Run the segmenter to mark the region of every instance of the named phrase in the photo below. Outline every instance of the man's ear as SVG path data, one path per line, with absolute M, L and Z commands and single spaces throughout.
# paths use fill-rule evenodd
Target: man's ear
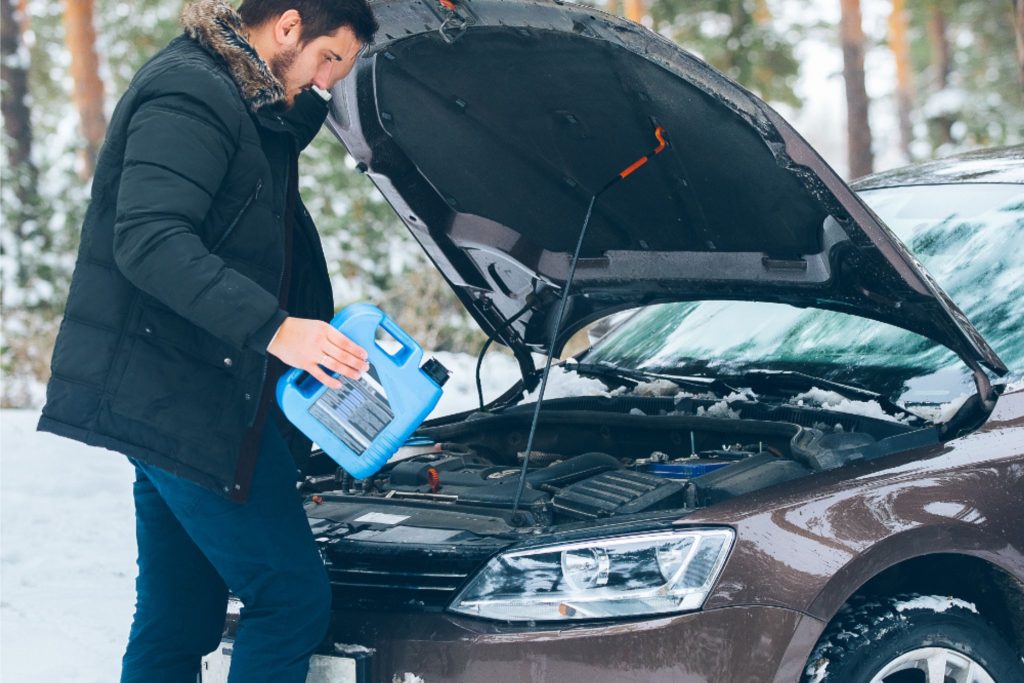
M 280 15 L 274 23 L 274 34 L 275 42 L 282 48 L 297 47 L 299 43 L 302 26 L 301 17 L 298 11 L 294 9 L 289 9 Z

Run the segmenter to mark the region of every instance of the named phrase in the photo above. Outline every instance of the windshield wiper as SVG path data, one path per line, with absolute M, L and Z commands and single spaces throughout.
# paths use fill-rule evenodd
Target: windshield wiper
M 805 392 L 815 388 L 828 390 L 848 399 L 860 401 L 869 401 L 877 403 L 885 413 L 895 418 L 899 418 L 904 415 L 908 416 L 915 422 L 923 422 L 922 418 L 911 411 L 895 403 L 888 398 L 876 392 L 856 386 L 841 383 L 821 377 L 800 372 L 787 370 L 752 369 L 736 374 L 729 374 L 728 378 L 750 388 L 756 393 L 769 393 L 773 390 L 785 389 L 787 394 L 794 392 Z
M 660 379 L 670 381 L 684 389 L 700 392 L 709 392 L 719 396 L 727 395 L 736 391 L 734 387 L 718 378 L 710 377 L 686 376 L 655 372 L 623 367 L 604 362 L 598 363 L 578 363 L 564 366 L 581 375 L 615 379 L 629 385 L 631 389 L 640 384 Z
M 797 371 L 764 369 L 753 369 L 717 376 L 691 375 L 681 375 L 668 372 L 655 372 L 621 367 L 605 362 L 595 363 L 582 363 L 566 366 L 581 375 L 615 379 L 633 389 L 639 384 L 659 379 L 668 380 L 687 390 L 712 393 L 717 396 L 728 396 L 748 388 L 756 394 L 767 395 L 782 393 L 786 398 L 817 388 L 830 391 L 847 399 L 876 402 L 885 413 L 895 418 L 907 415 L 914 423 L 924 420 L 912 411 L 897 404 L 881 394 L 864 388 Z

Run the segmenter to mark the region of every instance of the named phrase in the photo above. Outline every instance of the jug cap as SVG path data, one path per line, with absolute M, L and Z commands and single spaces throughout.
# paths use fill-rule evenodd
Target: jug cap
M 436 359 L 431 357 L 422 365 L 421 370 L 439 386 L 443 386 L 448 380 L 451 372 L 446 368 Z

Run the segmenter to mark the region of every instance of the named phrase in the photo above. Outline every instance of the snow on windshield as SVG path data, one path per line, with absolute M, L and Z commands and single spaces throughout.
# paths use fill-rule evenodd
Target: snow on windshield
M 923 337 L 883 323 L 836 312 L 797 308 L 782 303 L 710 301 L 697 303 L 672 303 L 650 307 L 608 336 L 586 358 L 587 363 L 602 362 L 654 372 L 682 369 L 703 374 L 743 373 L 744 368 L 772 368 L 796 370 L 862 386 L 886 395 L 905 393 L 904 385 L 913 380 L 919 391 L 908 397 L 916 402 L 944 401 L 973 386 L 965 372 L 958 369 L 950 378 L 940 371 L 951 366 L 963 367 L 951 351 Z
M 951 351 L 925 338 L 891 325 L 851 315 L 766 302 L 709 301 L 672 303 L 648 307 L 601 341 L 587 356 L 586 362 L 603 362 L 647 371 L 694 365 L 716 373 L 749 366 L 767 367 L 782 364 L 789 368 L 845 368 L 865 387 L 896 398 L 906 405 L 941 404 L 960 399 L 974 388 L 966 368 Z M 1024 374 L 1024 342 L 1020 323 L 1024 317 L 1024 262 L 1015 246 L 1024 243 L 1024 188 L 1012 185 L 960 185 L 889 188 L 864 192 L 864 198 L 910 248 L 1011 369 L 1011 382 Z M 855 372 L 867 369 L 861 378 Z
M 1024 261 L 1020 245 L 1024 244 L 1024 187 L 1008 184 L 940 185 L 908 188 L 888 188 L 863 192 L 863 197 L 923 264 L 943 289 L 967 316 L 1012 372 L 1011 381 L 1024 375 L 1024 342 L 1022 338 L 1024 315 Z

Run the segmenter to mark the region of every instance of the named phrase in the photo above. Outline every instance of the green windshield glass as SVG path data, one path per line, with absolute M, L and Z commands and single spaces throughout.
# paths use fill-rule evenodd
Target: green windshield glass
M 666 304 L 646 307 L 599 342 L 587 355 L 585 361 L 653 371 L 683 370 L 723 374 L 748 368 L 789 369 L 857 384 L 906 403 L 929 403 L 947 401 L 971 389 L 968 373 L 962 362 L 944 346 L 900 328 L 852 315 L 764 302 L 707 301 Z M 1024 265 L 1019 245 L 1024 244 L 1024 188 L 1012 185 L 959 185 L 889 188 L 864 192 L 862 196 L 917 256 L 1018 377 L 1024 367 L 1024 342 L 1020 335 L 1024 308 Z

